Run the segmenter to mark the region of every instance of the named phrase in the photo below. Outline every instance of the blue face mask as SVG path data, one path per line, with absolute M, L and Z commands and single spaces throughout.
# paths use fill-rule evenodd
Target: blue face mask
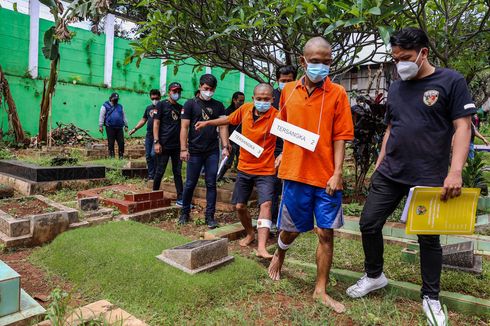
M 328 76 L 330 67 L 327 65 L 320 63 L 316 64 L 314 63 L 310 63 L 306 62 L 306 58 L 305 61 L 307 64 L 306 76 L 314 83 L 317 83 L 323 80 Z
M 285 85 L 285 83 L 281 82 L 279 82 L 278 85 L 279 89 L 282 90 L 283 90 L 283 89 Z
M 254 105 L 257 110 L 258 111 L 262 113 L 267 112 L 271 107 L 271 103 L 269 102 L 258 101 L 254 101 Z
M 171 99 L 175 101 L 177 101 L 181 98 L 181 94 L 179 93 L 174 93 L 170 94 Z

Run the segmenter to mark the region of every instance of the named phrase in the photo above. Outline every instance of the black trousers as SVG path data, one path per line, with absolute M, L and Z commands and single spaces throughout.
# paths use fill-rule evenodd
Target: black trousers
M 175 186 L 177 194 L 177 200 L 182 200 L 183 187 L 182 174 L 182 162 L 180 159 L 180 149 L 168 150 L 162 149 L 163 152 L 161 154 L 157 154 L 155 159 L 156 163 L 155 173 L 153 186 L 153 190 L 160 190 L 161 181 L 165 172 L 169 159 L 171 160 Z
M 109 157 L 114 159 L 115 155 L 115 141 L 117 141 L 118 147 L 118 155 L 122 160 L 124 153 L 124 133 L 123 128 L 117 128 L 106 126 L 106 130 L 108 141 L 108 145 Z
M 389 179 L 378 172 L 375 172 L 372 177 L 369 193 L 360 220 L 360 228 L 362 235 L 362 240 L 365 257 L 365 270 L 368 277 L 375 278 L 381 275 L 383 268 L 383 257 L 384 247 L 382 229 L 387 219 L 393 212 L 401 201 L 408 193 L 411 187 L 410 185 L 401 184 Z M 418 240 L 420 247 L 420 258 L 421 272 L 423 284 L 421 290 L 421 296 L 428 296 L 432 299 L 437 299 L 440 291 L 440 279 L 442 267 L 442 251 L 439 235 L 418 235 Z

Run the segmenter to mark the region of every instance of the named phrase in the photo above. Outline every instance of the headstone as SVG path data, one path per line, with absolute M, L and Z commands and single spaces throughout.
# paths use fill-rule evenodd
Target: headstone
M 480 256 L 474 255 L 474 245 L 472 241 L 458 243 L 442 246 L 443 254 L 443 268 L 478 274 L 481 274 L 483 270 L 482 265 L 482 257 Z
M 443 253 L 443 264 L 464 267 L 472 267 L 474 263 L 474 246 L 472 241 L 463 242 L 454 244 L 446 245 L 442 247 Z
M 79 208 L 83 211 L 93 211 L 98 210 L 99 206 L 99 198 L 97 197 L 86 197 L 84 198 L 79 198 L 78 200 L 78 204 Z
M 189 274 L 195 274 L 204 271 L 208 271 L 228 262 L 232 261 L 234 257 L 228 255 L 228 239 L 218 239 L 214 240 L 199 240 L 188 243 L 184 245 L 165 250 L 156 258 Z
M 20 310 L 20 275 L 2 261 L 0 261 L 0 317 L 1 317 L 15 313 Z

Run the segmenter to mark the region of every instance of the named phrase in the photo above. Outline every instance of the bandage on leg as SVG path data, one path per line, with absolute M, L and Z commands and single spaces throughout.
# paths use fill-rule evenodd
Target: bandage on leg
M 281 237 L 279 234 L 278 239 L 278 244 L 279 248 L 285 251 L 288 250 L 291 244 L 286 244 L 282 242 Z
M 257 228 L 266 228 L 271 229 L 272 225 L 272 221 L 267 219 L 263 219 L 259 218 L 257 221 Z

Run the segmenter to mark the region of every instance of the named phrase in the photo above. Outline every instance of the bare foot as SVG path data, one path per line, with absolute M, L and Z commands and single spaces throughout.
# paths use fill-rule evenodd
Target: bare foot
M 245 238 L 239 241 L 239 245 L 243 247 L 245 247 L 249 245 L 254 242 L 255 238 L 255 234 L 248 234 Z
M 335 311 L 335 312 L 340 314 L 345 312 L 346 308 L 343 304 L 335 300 L 325 293 L 319 293 L 316 292 L 313 294 L 313 298 L 319 300 L 323 304 L 329 307 Z
M 285 256 L 285 251 L 281 251 L 277 250 L 274 254 L 268 269 L 268 273 L 271 279 L 275 281 L 281 280 L 280 279 L 281 275 L 281 271 Z
M 257 257 L 266 259 L 271 260 L 273 257 L 273 255 L 269 254 L 267 250 L 265 248 L 263 249 L 257 249 L 256 254 Z

